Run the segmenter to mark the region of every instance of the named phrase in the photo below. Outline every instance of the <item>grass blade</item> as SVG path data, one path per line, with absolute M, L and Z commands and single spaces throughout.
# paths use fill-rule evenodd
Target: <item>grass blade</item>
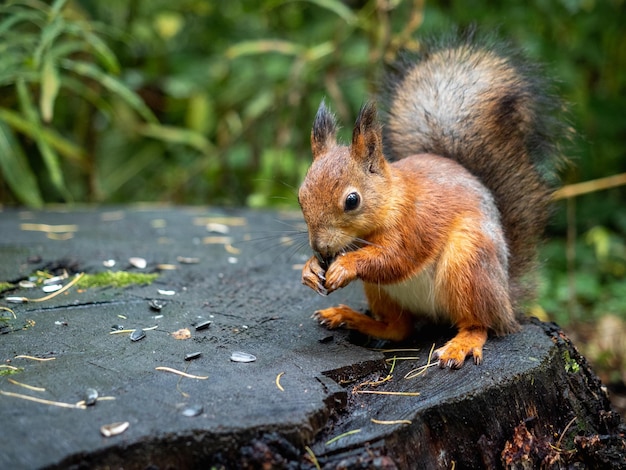
M 43 205 L 43 200 L 41 196 L 35 175 L 29 165 L 26 157 L 23 152 L 12 131 L 5 122 L 0 121 L 0 168 L 2 171 L 3 178 L 14 194 L 17 199 L 22 203 L 32 207 L 38 208 Z
M 55 0 L 50 10 L 50 15 L 53 17 L 59 14 L 60 12 L 67 2 L 67 0 Z
M 57 16 L 42 29 L 39 43 L 33 55 L 33 64 L 35 68 L 39 68 L 45 53 L 52 45 L 58 36 L 59 37 L 64 31 L 65 27 L 65 23 L 62 17 Z
M 43 121 L 48 122 L 52 121 L 54 110 L 54 105 L 60 86 L 58 71 L 51 57 L 47 56 L 45 60 L 41 72 L 41 82 L 40 105 L 40 109 Z
M 208 154 L 212 151 L 215 151 L 214 147 L 211 142 L 198 132 L 180 127 L 166 126 L 158 124 L 147 124 L 139 127 L 138 132 L 147 137 L 151 137 L 165 142 L 185 145 L 194 148 L 204 154 Z
M 346 6 L 344 2 L 337 0 L 308 0 L 309 2 L 331 11 L 343 19 L 347 24 L 353 24 L 357 21 L 357 17 L 350 8 Z
M 158 123 L 157 119 L 149 108 L 143 101 L 139 95 L 129 88 L 122 82 L 116 78 L 104 72 L 96 66 L 90 63 L 68 59 L 64 59 L 60 62 L 62 67 L 84 77 L 91 78 L 126 102 L 129 105 L 145 120 L 150 123 Z
M 120 67 L 118 59 L 106 43 L 98 36 L 89 30 L 90 25 L 81 23 L 77 23 L 73 24 L 68 24 L 67 31 L 78 36 L 83 38 L 86 43 L 90 46 L 98 60 L 109 73 L 116 75 L 120 73 Z M 85 47 L 85 43 L 83 43 L 83 48 Z
M 34 129 L 34 139 L 40 152 L 49 174 L 50 180 L 54 187 L 67 199 L 71 199 L 69 192 L 65 184 L 63 174 L 61 168 L 59 156 L 43 136 L 41 123 L 37 111 L 32 102 L 25 82 L 23 78 L 19 78 L 16 83 L 19 102 L 23 113 Z
M 80 148 L 51 129 L 43 128 L 37 129 L 33 128 L 31 122 L 15 111 L 5 108 L 0 108 L 0 119 L 16 130 L 20 132 L 35 141 L 38 133 L 44 139 L 55 149 L 67 158 L 71 159 L 80 164 L 85 160 L 84 150 Z
M 297 55 L 305 51 L 304 47 L 299 44 L 293 42 L 281 40 L 259 40 L 243 41 L 228 48 L 226 52 L 226 56 L 231 59 L 247 55 L 256 55 L 270 53 L 270 52 L 279 53 L 285 55 Z
M 45 19 L 44 15 L 40 12 L 36 10 L 24 10 L 9 15 L 4 19 L 0 23 L 0 37 L 5 34 L 17 25 L 23 22 L 27 22 L 37 24 L 43 23 Z

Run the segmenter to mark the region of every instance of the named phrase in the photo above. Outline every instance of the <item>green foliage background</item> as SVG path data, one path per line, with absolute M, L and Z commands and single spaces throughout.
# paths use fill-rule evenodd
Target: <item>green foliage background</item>
M 400 47 L 419 47 L 419 37 L 474 23 L 487 30 L 494 30 L 526 49 L 529 55 L 546 64 L 572 108 L 569 118 L 580 136 L 568 151 L 577 164 L 564 174 L 566 184 L 626 172 L 626 7 L 624 0 L 310 0 L 306 1 L 256 0 L 55 0 L 7 0 L 0 7 L 0 203 L 38 207 L 51 202 L 123 203 L 145 201 L 261 207 L 272 206 L 296 207 L 295 191 L 309 163 L 309 128 L 320 100 L 325 96 L 347 128 L 370 92 L 383 63 Z M 551 232 L 554 240 L 545 250 L 543 309 L 562 323 L 591 320 L 626 313 L 626 267 L 624 189 L 617 188 L 577 198 L 566 217 L 565 202 L 560 202 Z M 568 247 L 562 240 L 566 230 L 580 234 Z
M 626 171 L 624 152 L 626 137 L 626 41 L 623 0 L 439 1 L 238 0 L 209 2 L 201 0 L 58 0 L 48 4 L 34 0 L 10 0 L 0 7 L 0 126 L 2 151 L 0 196 L 3 203 L 17 202 L 37 206 L 44 202 L 79 201 L 115 203 L 141 200 L 240 205 L 294 205 L 293 193 L 309 161 L 308 134 L 312 117 L 321 98 L 326 96 L 346 124 L 368 95 L 383 63 L 400 46 L 418 47 L 419 37 L 474 23 L 487 30 L 497 29 L 545 64 L 572 105 L 572 122 L 583 137 L 571 151 L 579 164 L 567 179 L 584 180 Z M 612 203 L 593 206 L 584 214 L 599 222 L 626 225 L 626 221 L 613 218 L 620 193 L 603 194 Z

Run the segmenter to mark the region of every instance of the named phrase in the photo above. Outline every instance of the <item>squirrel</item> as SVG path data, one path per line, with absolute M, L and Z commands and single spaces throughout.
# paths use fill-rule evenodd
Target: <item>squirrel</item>
M 511 47 L 469 31 L 444 40 L 423 43 L 420 53 L 402 56 L 385 72 L 378 100 L 384 109 L 380 123 L 375 102 L 364 103 L 356 120 L 350 146 L 337 143 L 338 122 L 322 100 L 311 131 L 312 162 L 297 194 L 314 254 L 302 270 L 302 283 L 324 296 L 358 279 L 362 280 L 372 317 L 342 305 L 317 311 L 313 316 L 329 328 L 346 327 L 377 338 L 401 341 L 413 336 L 415 315 L 454 325 L 459 332 L 435 352 L 440 367 L 460 368 L 471 355 L 477 365 L 483 361 L 482 349 L 490 333 L 503 336 L 521 328 L 515 310 L 532 295 L 526 279 L 536 263 L 537 248 L 548 220 L 553 176 L 563 158 L 559 141 L 567 132 L 560 114 L 564 107 L 538 66 Z

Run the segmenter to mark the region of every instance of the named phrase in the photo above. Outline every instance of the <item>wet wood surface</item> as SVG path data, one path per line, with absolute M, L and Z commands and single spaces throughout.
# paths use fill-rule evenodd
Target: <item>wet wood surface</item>
M 452 336 L 454 330 L 423 328 L 413 341 L 400 345 L 384 344 L 338 331 L 329 332 L 310 318 L 314 311 L 340 302 L 367 309 L 358 284 L 323 298 L 301 285 L 299 269 L 308 256 L 304 227 L 298 213 L 231 211 L 208 208 L 122 208 L 0 212 L 0 279 L 16 287 L 2 291 L 0 331 L 0 422 L 4 423 L 0 468 L 330 468 L 497 468 L 520 461 L 599 462 L 609 468 L 620 468 L 619 437 L 624 428 L 586 362 L 555 326 L 530 321 L 519 334 L 487 341 L 483 365 L 468 363 L 458 372 L 427 367 L 430 349 Z M 34 276 L 69 274 L 65 286 L 81 273 L 96 274 L 108 271 L 159 274 L 151 284 L 122 287 L 83 287 L 79 283 L 46 300 L 40 286 L 18 285 Z M 233 352 L 255 356 L 251 362 L 233 361 Z M 80 402 L 95 391 L 99 395 L 92 406 Z M 141 330 L 146 334 L 133 342 L 130 330 Z M 11 303 L 17 297 L 27 298 L 29 302 Z

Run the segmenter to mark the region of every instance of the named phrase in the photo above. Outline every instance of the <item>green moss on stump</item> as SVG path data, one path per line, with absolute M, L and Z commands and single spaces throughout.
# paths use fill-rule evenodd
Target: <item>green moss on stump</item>
M 116 288 L 126 287 L 130 285 L 149 285 L 160 275 L 157 273 L 137 273 L 122 271 L 117 271 L 115 272 L 109 271 L 92 274 L 85 274 L 77 284 L 77 287 L 82 288 L 111 287 L 118 287 Z

